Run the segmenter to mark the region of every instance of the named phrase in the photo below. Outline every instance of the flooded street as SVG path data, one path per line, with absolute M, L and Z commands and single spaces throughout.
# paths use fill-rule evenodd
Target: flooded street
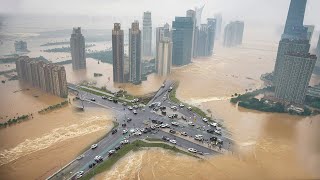
M 181 100 L 200 107 L 204 110 L 209 110 L 214 118 L 221 119 L 226 127 L 232 132 L 232 137 L 239 146 L 234 155 L 224 155 L 209 158 L 203 161 L 166 151 L 157 149 L 147 150 L 131 153 L 108 172 L 101 174 L 96 178 L 103 180 L 108 179 L 169 179 L 205 179 L 296 179 L 319 178 L 320 158 L 320 145 L 318 140 L 320 136 L 320 116 L 308 117 L 291 116 L 286 114 L 266 113 L 244 109 L 231 104 L 229 100 L 231 94 L 245 92 L 245 89 L 254 89 L 259 88 L 264 84 L 260 79 L 260 75 L 272 71 L 276 54 L 276 44 L 260 44 L 259 48 L 249 48 L 254 44 L 245 44 L 241 48 L 225 49 L 218 46 L 214 57 L 206 59 L 197 59 L 191 65 L 175 69 L 170 78 L 181 81 L 176 94 Z M 311 84 L 320 84 L 320 77 L 313 75 Z
M 222 155 L 200 160 L 159 149 L 144 150 L 130 153 L 110 170 L 97 176 L 97 179 L 139 179 L 143 180 L 158 179 L 295 179 L 320 178 L 320 116 L 309 117 L 291 116 L 286 114 L 266 113 L 244 109 L 229 103 L 230 96 L 235 93 L 244 93 L 246 89 L 255 89 L 263 86 L 260 75 L 273 71 L 279 37 L 265 37 L 268 41 L 247 39 L 241 47 L 227 49 L 216 43 L 215 54 L 212 58 L 198 58 L 190 65 L 173 69 L 172 74 L 168 78 L 180 81 L 180 85 L 177 91 L 177 96 L 183 101 L 200 107 L 226 126 L 239 147 L 233 155 Z M 105 134 L 112 126 L 112 113 L 100 108 L 90 108 L 83 112 L 75 112 L 71 105 L 44 115 L 38 115 L 36 111 L 62 101 L 62 99 L 49 95 L 24 85 L 20 85 L 18 81 L 8 81 L 0 86 L 0 110 L 1 121 L 18 115 L 34 113 L 34 118 L 22 123 L 0 130 L 0 179 L 44 179 L 76 157 L 80 151 Z M 137 86 L 128 84 L 120 85 L 112 83 L 112 65 L 87 58 L 87 71 L 72 71 L 71 64 L 65 65 L 68 83 L 77 83 L 87 81 L 98 87 L 106 86 L 111 92 L 122 88 L 134 95 L 141 95 L 157 91 L 164 79 L 154 74 L 148 76 L 148 80 Z M 40 51 L 51 47 L 39 47 L 40 44 L 48 42 L 49 40 L 30 42 L 30 56 L 37 56 L 41 55 L 54 62 L 70 59 L 70 53 L 47 53 Z M 100 42 L 92 50 L 102 50 L 109 47 L 107 42 Z M 320 77 L 313 75 L 311 85 L 320 83 Z M 2 70 L 8 70 L 14 67 L 13 63 L 0 66 Z M 93 73 L 102 73 L 102 77 L 94 77 Z M 6 78 L 0 76 L 1 80 Z

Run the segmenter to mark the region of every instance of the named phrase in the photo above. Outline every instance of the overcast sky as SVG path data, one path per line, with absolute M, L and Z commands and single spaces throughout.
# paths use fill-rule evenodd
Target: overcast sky
M 171 19 L 175 16 L 183 16 L 186 10 L 206 3 L 203 13 L 203 17 L 209 17 L 214 15 L 215 13 L 220 12 L 223 14 L 224 19 L 230 20 L 235 19 L 241 19 L 249 21 L 262 21 L 265 23 L 272 23 L 279 24 L 284 22 L 289 6 L 290 0 L 0 0 L 0 12 L 5 13 L 26 13 L 68 15 L 90 15 L 94 16 L 98 15 L 117 16 L 128 16 L 137 17 L 141 16 L 142 12 L 148 10 L 152 11 L 154 18 L 161 17 L 165 19 Z M 308 5 L 306 15 L 305 24 L 314 24 L 320 27 L 320 0 L 308 0 Z

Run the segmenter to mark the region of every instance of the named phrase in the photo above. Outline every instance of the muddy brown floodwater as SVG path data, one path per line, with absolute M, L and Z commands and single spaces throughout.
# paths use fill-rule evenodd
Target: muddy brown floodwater
M 97 179 L 171 179 L 294 179 L 320 178 L 320 140 L 320 116 L 308 117 L 303 117 L 274 113 L 265 113 L 241 108 L 229 103 L 230 94 L 245 92 L 245 89 L 255 89 L 260 87 L 264 84 L 260 79 L 260 75 L 272 71 L 275 60 L 277 47 L 276 43 L 257 42 L 253 41 L 238 48 L 227 49 L 217 46 L 215 55 L 211 58 L 197 59 L 190 65 L 174 69 L 170 78 L 181 81 L 176 94 L 181 100 L 200 107 L 204 110 L 211 110 L 213 118 L 222 119 L 224 124 L 232 133 L 232 137 L 239 146 L 235 151 L 234 155 L 224 155 L 211 157 L 204 160 L 199 160 L 159 149 L 144 150 L 137 153 L 130 153 L 110 170 L 97 176 Z M 320 84 L 320 77 L 313 75 L 311 84 Z
M 45 114 L 39 115 L 37 111 L 48 106 L 61 102 L 63 99 L 55 97 L 32 88 L 21 84 L 17 81 L 8 81 L 4 84 L 0 84 L 1 112 L 2 122 L 15 116 L 25 114 L 33 114 L 33 117 L 26 121 L 6 128 L 0 129 L 0 179 L 12 180 L 19 179 L 44 179 L 49 176 L 75 158 L 80 152 L 109 131 L 113 125 L 112 120 L 112 113 L 104 109 L 96 108 L 88 108 L 83 112 L 75 111 L 72 104 Z M 5 79 L 2 75 L 1 79 Z

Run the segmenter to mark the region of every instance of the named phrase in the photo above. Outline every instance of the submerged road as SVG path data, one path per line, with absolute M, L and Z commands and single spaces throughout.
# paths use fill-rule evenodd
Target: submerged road
M 171 144 L 177 146 L 187 151 L 188 148 L 194 148 L 203 155 L 210 155 L 223 152 L 218 149 L 231 150 L 234 143 L 226 136 L 227 132 L 222 128 L 221 130 L 221 135 L 217 134 L 208 133 L 207 130 L 212 129 L 216 130 L 216 128 L 204 121 L 199 115 L 188 109 L 188 107 L 183 107 L 170 101 L 169 96 L 170 87 L 173 87 L 174 83 L 173 81 L 166 81 L 162 87 L 157 92 L 150 102 L 144 107 L 130 109 L 129 106 L 126 106 L 121 103 L 115 103 L 107 99 L 102 99 L 102 97 L 82 90 L 76 85 L 68 84 L 69 88 L 78 92 L 78 95 L 83 101 L 84 106 L 89 106 L 96 105 L 110 109 L 115 113 L 116 120 L 119 124 L 117 133 L 112 134 L 112 133 L 107 134 L 101 141 L 97 143 L 97 148 L 93 149 L 89 149 L 82 154 L 82 158 L 76 159 L 71 162 L 47 179 L 75 179 L 78 171 L 83 171 L 84 174 L 95 169 L 88 166 L 93 163 L 95 156 L 102 156 L 105 161 L 108 157 L 109 151 L 120 145 L 120 142 L 125 139 L 129 140 L 131 142 L 138 139 L 153 138 L 162 139 L 164 136 L 170 139 L 176 140 L 176 144 Z M 219 147 L 210 145 L 211 143 L 210 138 L 215 137 L 224 142 Z M 163 115 L 160 110 L 148 107 L 161 103 L 161 107 L 166 107 L 166 115 Z M 155 124 L 151 121 L 160 121 L 164 124 L 168 124 L 168 127 L 164 128 L 159 127 L 155 128 Z M 154 126 L 154 129 L 146 133 L 141 132 L 138 136 L 136 132 L 140 131 L 144 128 Z M 197 141 L 193 139 L 197 135 L 203 135 L 203 141 Z M 168 115 L 172 115 L 177 113 L 178 117 L 174 118 L 169 118 Z M 129 133 L 123 134 L 123 130 L 128 130 Z M 186 133 L 187 137 L 180 134 L 181 132 Z M 109 94 L 105 93 L 107 97 L 114 97 Z M 174 130 L 176 133 L 169 133 L 170 130 Z M 126 122 L 128 118 L 133 119 L 129 122 Z M 172 106 L 176 106 L 176 109 L 171 109 Z M 172 122 L 175 122 L 179 124 L 173 125 Z M 126 127 L 121 127 L 124 123 Z M 135 109 L 136 114 L 132 113 Z M 189 125 L 192 121 L 193 125 Z

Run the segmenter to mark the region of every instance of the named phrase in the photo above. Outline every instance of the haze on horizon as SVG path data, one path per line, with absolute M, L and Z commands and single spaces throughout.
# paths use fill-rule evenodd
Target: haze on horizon
M 53 1 L 49 0 L 0 0 L 0 14 L 26 14 L 64 16 L 84 15 L 87 16 L 112 16 L 116 20 L 121 21 L 120 17 L 131 17 L 140 20 L 143 12 L 146 11 L 151 11 L 153 18 L 153 24 L 159 25 L 165 22 L 171 22 L 175 16 L 184 16 L 186 11 L 205 4 L 202 21 L 203 21 L 208 17 L 213 17 L 215 13 L 222 13 L 224 21 L 241 20 L 261 25 L 283 25 L 285 21 L 290 1 L 291 0 L 89 0 L 57 0 Z M 320 0 L 308 0 L 305 19 L 305 24 L 314 24 L 317 30 L 320 25 L 319 14 L 317 7 L 320 7 Z

